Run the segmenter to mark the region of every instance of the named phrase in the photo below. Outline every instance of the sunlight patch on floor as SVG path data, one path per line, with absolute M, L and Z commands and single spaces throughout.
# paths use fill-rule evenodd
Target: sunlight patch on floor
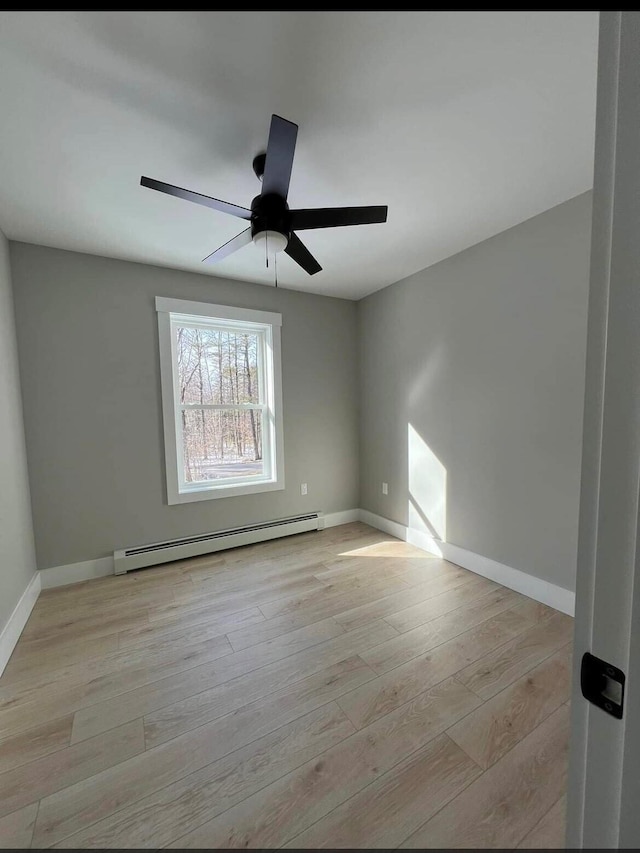
M 397 540 L 386 541 L 363 547 L 341 552 L 339 556 L 389 558 L 387 557 L 399 558 L 425 559 L 428 560 L 437 559 L 436 557 L 410 544 Z

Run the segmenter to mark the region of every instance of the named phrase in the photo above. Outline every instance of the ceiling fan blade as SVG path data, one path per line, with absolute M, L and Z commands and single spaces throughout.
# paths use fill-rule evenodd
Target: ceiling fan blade
M 220 200 L 182 188 L 146 177 L 142 176 L 140 180 L 140 184 L 145 187 L 165 193 L 209 208 L 217 211 L 229 214 L 247 220 L 251 218 L 251 211 L 237 205 Z
M 247 228 L 217 249 L 212 253 L 203 259 L 202 263 L 215 263 L 225 258 L 237 250 L 252 242 L 251 228 Z
M 288 192 L 298 129 L 297 125 L 274 114 L 272 116 L 262 183 L 262 195 L 275 193 L 286 199 Z
M 313 229 L 330 227 L 380 223 L 387 221 L 388 206 L 369 206 L 367 207 L 355 207 L 333 208 L 303 209 L 290 211 L 292 230 L 298 230 Z
M 284 251 L 310 275 L 313 275 L 323 269 L 298 237 L 292 233 L 287 246 Z

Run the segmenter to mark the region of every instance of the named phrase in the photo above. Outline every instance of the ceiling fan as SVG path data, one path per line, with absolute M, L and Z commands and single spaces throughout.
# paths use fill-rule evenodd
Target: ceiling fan
M 298 129 L 297 125 L 274 114 L 272 118 L 266 152 L 258 154 L 253 161 L 254 172 L 262 182 L 262 192 L 253 199 L 249 209 L 143 176 L 139 182 L 143 186 L 232 215 L 250 222 L 250 226 L 205 258 L 202 262 L 211 263 L 219 261 L 251 242 L 269 252 L 283 251 L 311 275 L 323 269 L 294 231 L 321 228 L 386 222 L 388 207 L 382 206 L 327 208 L 289 210 L 287 199 Z

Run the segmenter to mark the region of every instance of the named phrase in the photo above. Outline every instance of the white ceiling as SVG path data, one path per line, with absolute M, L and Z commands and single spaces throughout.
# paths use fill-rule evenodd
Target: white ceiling
M 265 146 L 272 112 L 300 125 L 288 203 L 293 207 L 389 204 L 387 224 L 302 232 L 301 237 L 325 269 L 311 278 L 284 255 L 278 263 L 279 286 L 358 299 L 591 188 L 592 182 L 597 40 L 597 12 L 190 12 L 0 12 L 0 227 L 13 239 L 273 285 L 273 273 L 250 245 L 216 266 L 203 267 L 199 260 L 243 229 L 242 221 L 138 186 L 142 174 L 248 207 L 261 188 L 251 169 L 252 157 Z

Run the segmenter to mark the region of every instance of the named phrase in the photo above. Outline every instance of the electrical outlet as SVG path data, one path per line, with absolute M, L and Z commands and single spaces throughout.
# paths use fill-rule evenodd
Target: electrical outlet
M 382 485 L 382 492 L 384 495 L 388 495 L 388 484 L 385 482 L 383 482 Z
M 308 491 L 307 487 L 307 483 L 302 483 L 300 488 L 301 490 L 301 495 L 307 495 Z

